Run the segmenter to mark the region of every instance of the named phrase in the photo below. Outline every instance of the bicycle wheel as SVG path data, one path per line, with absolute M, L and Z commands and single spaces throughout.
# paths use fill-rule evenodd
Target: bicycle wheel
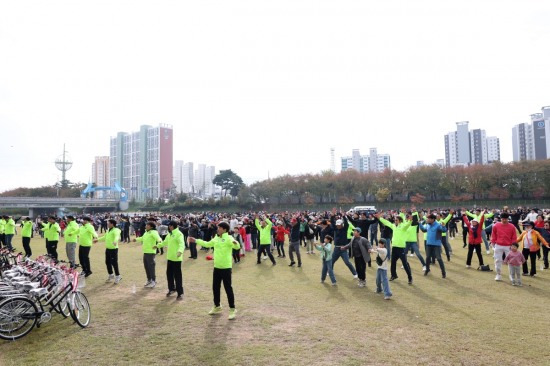
M 72 303 L 70 307 L 71 316 L 76 323 L 81 327 L 84 328 L 88 326 L 90 322 L 91 318 L 91 311 L 89 303 L 85 295 L 80 292 L 76 292 L 73 298 Z
M 38 309 L 35 303 L 27 298 L 21 297 L 15 297 L 4 300 L 0 304 L 0 338 L 8 340 L 16 340 L 28 334 L 33 329 L 37 322 L 37 317 Z
M 62 315 L 65 318 L 69 317 L 71 315 L 68 301 L 69 296 L 71 296 L 70 294 L 66 296 L 65 296 L 56 307 L 56 311 Z

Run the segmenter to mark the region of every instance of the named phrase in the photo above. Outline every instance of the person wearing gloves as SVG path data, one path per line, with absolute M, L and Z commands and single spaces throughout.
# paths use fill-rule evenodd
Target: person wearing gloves
M 183 288 L 182 269 L 182 261 L 185 248 L 184 238 L 183 235 L 178 228 L 177 222 L 171 221 L 168 225 L 168 233 L 163 242 L 156 246 L 160 248 L 167 246 L 167 268 L 166 273 L 168 285 L 168 293 L 166 294 L 167 298 L 177 291 L 177 296 L 176 300 L 183 300 L 183 296 L 184 292 Z
M 105 241 L 105 245 L 106 249 L 105 254 L 105 261 L 108 273 L 108 277 L 106 282 L 114 281 L 115 284 L 118 284 L 122 278 L 119 271 L 118 260 L 118 246 L 121 239 L 121 230 L 116 227 L 117 223 L 116 220 L 109 219 L 107 223 L 108 227 L 106 234 L 94 240 L 94 244 L 100 241 Z M 114 268 L 114 274 L 112 273 Z
M 228 233 L 230 228 L 229 224 L 225 222 L 221 222 L 217 228 L 217 234 L 212 240 L 208 241 L 201 240 L 190 236 L 187 241 L 190 243 L 195 243 L 205 248 L 214 248 L 214 255 L 213 287 L 214 307 L 210 310 L 209 315 L 221 314 L 222 310 L 220 302 L 220 291 L 222 282 L 223 282 L 229 305 L 229 320 L 234 320 L 237 312 L 235 306 L 234 293 L 232 287 L 232 250 L 240 248 L 240 244 Z
M 355 262 L 355 266 L 358 276 L 359 280 L 358 285 L 360 287 L 366 287 L 366 266 L 369 261 L 370 257 L 370 251 L 372 248 L 369 242 L 365 237 L 361 236 L 361 228 L 356 226 L 353 230 L 353 236 L 350 242 L 345 246 L 340 249 L 345 250 L 350 249 Z
M 94 237 L 97 240 L 97 234 L 91 222 L 92 221 L 90 217 L 83 217 L 83 225 L 80 227 L 78 236 L 79 238 L 79 258 L 80 264 L 82 268 L 82 273 L 87 277 L 92 274 L 90 261 L 89 259 L 89 255 L 92 245 Z
M 331 281 L 332 285 L 334 286 L 338 285 L 334 275 L 332 267 L 332 244 L 333 238 L 329 235 L 325 235 L 324 240 L 322 244 L 316 245 L 316 249 L 320 251 L 321 253 L 322 264 L 321 283 L 324 283 L 327 275 L 327 271 Z
M 157 244 L 163 242 L 159 235 L 156 229 L 156 224 L 153 222 L 147 222 L 145 226 L 145 233 L 140 237 L 134 239 L 134 242 L 141 242 L 142 244 L 144 269 L 145 269 L 147 280 L 146 284 L 143 286 L 146 288 L 154 288 L 156 285 L 155 260 Z

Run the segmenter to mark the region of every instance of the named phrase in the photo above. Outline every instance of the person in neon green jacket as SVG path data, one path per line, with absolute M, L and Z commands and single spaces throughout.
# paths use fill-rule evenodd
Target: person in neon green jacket
M 80 264 L 82 268 L 82 274 L 83 272 L 86 278 L 92 274 L 90 261 L 89 259 L 89 255 L 92 245 L 94 237 L 96 240 L 98 236 L 94 228 L 91 223 L 91 217 L 83 217 L 83 225 L 80 227 L 78 235 L 79 239 L 79 258 Z
M 4 216 L 0 216 L 0 248 L 4 246 L 5 246 L 5 229 L 6 221 L 4 218 Z
M 446 232 L 442 232 L 442 244 L 445 250 L 448 261 L 450 261 L 450 260 L 452 253 L 452 249 L 447 239 Z M 454 210 L 450 210 L 447 216 L 443 220 L 441 215 L 439 214 L 436 215 L 437 219 L 436 221 L 441 225 L 446 227 L 447 224 L 451 219 L 454 214 Z
M 407 274 L 409 286 L 413 281 L 412 274 L 405 250 L 408 230 L 411 225 L 418 225 L 418 215 L 412 216 L 407 214 L 404 219 L 402 216 L 395 216 L 395 224 L 383 218 L 379 212 L 375 216 L 382 224 L 391 229 L 393 233 L 392 242 L 391 265 L 391 275 L 390 282 L 398 278 L 396 271 L 397 260 L 400 259 Z
M 270 250 L 271 240 L 271 230 L 273 225 L 269 218 L 263 215 L 262 218 L 261 223 L 257 214 L 255 220 L 255 225 L 258 230 L 260 234 L 260 244 L 257 255 L 257 264 L 261 264 L 261 257 L 262 253 L 269 257 L 272 263 L 272 265 L 276 265 L 276 262 Z
M 147 281 L 144 287 L 149 288 L 154 288 L 156 285 L 155 258 L 157 250 L 157 244 L 161 243 L 162 240 L 156 229 L 156 224 L 153 222 L 148 222 L 145 227 L 145 233 L 140 237 L 135 238 L 134 242 L 142 242 L 143 257 L 143 261 L 146 274 L 147 278 Z
M 114 280 L 115 284 L 118 284 L 122 278 L 119 271 L 118 258 L 118 247 L 121 237 L 121 230 L 116 227 L 117 223 L 115 219 L 109 219 L 107 223 L 108 228 L 105 234 L 93 241 L 96 243 L 99 241 L 104 241 L 106 249 L 105 254 L 105 261 L 108 273 L 108 277 L 106 281 L 107 282 Z
M 426 264 L 424 259 L 422 255 L 419 250 L 418 241 L 418 233 L 419 229 L 418 224 L 419 220 L 418 213 L 413 205 L 411 209 L 412 213 L 412 216 L 416 216 L 416 221 L 417 225 L 412 225 L 408 228 L 407 232 L 405 253 L 407 254 L 410 249 L 411 253 L 410 256 L 413 256 L 413 252 L 417 257 L 425 271 Z M 405 212 L 401 212 L 400 216 L 405 219 Z
M 22 237 L 22 241 L 23 247 L 25 251 L 25 256 L 29 259 L 32 255 L 32 251 L 30 246 L 31 236 L 32 238 L 33 223 L 30 217 L 26 217 L 21 225 L 22 227 L 21 233 Z
M 44 236 L 46 240 L 46 247 L 48 255 L 55 260 L 58 258 L 57 247 L 59 239 L 59 234 L 61 230 L 59 225 L 56 221 L 56 217 L 50 216 L 48 219 L 48 223 L 42 223 L 42 231 L 44 232 Z
M 12 240 L 15 233 L 15 222 L 11 216 L 5 216 L 6 223 L 5 226 L 5 241 L 6 247 L 10 249 L 10 250 L 13 249 L 12 244 Z
M 66 245 L 66 251 L 67 257 L 70 263 L 71 268 L 74 268 L 76 263 L 76 249 L 80 227 L 76 222 L 74 216 L 69 215 L 67 218 L 67 226 L 65 229 L 64 234 Z
M 230 308 L 229 313 L 229 320 L 235 319 L 236 313 L 234 299 L 234 295 L 232 287 L 232 251 L 240 249 L 240 244 L 228 233 L 230 229 L 229 223 L 224 222 L 220 222 L 217 228 L 217 234 L 212 240 L 207 242 L 202 240 L 191 237 L 187 238 L 189 243 L 196 243 L 201 246 L 207 248 L 214 248 L 214 263 L 213 284 L 214 306 L 209 313 L 211 315 L 220 314 L 222 310 L 220 303 L 220 295 L 221 283 L 223 282 Z
M 185 245 L 183 235 L 178 228 L 177 222 L 171 221 L 168 225 L 168 234 L 162 243 L 158 244 L 159 249 L 167 245 L 167 268 L 166 273 L 168 285 L 168 292 L 166 296 L 168 297 L 177 291 L 177 296 L 176 300 L 183 300 L 183 296 L 184 292 L 183 288 L 182 269 L 182 262 Z

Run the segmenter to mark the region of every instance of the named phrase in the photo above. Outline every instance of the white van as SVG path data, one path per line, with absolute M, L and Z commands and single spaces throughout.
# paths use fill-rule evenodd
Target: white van
M 374 206 L 355 206 L 350 210 L 356 213 L 365 213 L 367 214 L 376 213 L 376 207 Z

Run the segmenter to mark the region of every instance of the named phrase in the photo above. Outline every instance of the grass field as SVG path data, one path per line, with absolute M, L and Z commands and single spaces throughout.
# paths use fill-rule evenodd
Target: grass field
M 508 281 L 495 283 L 494 272 L 484 273 L 465 268 L 466 249 L 462 249 L 462 243 L 457 239 L 451 241 L 455 254 L 447 265 L 447 279 L 442 279 L 437 264 L 429 276 L 423 277 L 418 258 L 410 258 L 415 285 L 408 286 L 404 270 L 398 269 L 399 279 L 391 283 L 393 299 L 388 302 L 374 292 L 375 269 L 367 268 L 367 288 L 359 288 L 342 261 L 334 266 L 339 287 L 319 284 L 321 263 L 318 255 L 305 255 L 303 269 L 291 268 L 281 259 L 274 268 L 268 261 L 259 266 L 248 254 L 233 270 L 233 280 L 238 316 L 235 321 L 227 321 L 227 301 L 222 288 L 223 315 L 214 317 L 206 315 L 212 304 L 212 262 L 204 259 L 204 252 L 200 252 L 198 261 L 189 260 L 187 251 L 183 267 L 185 298 L 181 303 L 166 297 L 165 256 L 157 257 L 157 274 L 159 285 L 154 289 L 143 289 L 145 278 L 140 247 L 135 243 L 121 245 L 119 252 L 123 281 L 118 285 L 105 283 L 104 247 L 100 243 L 94 245 L 91 254 L 93 275 L 87 279 L 86 294 L 92 306 L 92 323 L 84 330 L 58 314 L 49 322 L 16 342 L 0 342 L 0 365 L 133 365 L 152 364 L 175 365 L 486 365 L 549 365 L 550 361 L 548 304 L 550 299 L 550 271 L 540 271 L 537 277 L 524 279 L 524 288 L 512 287 Z M 36 253 L 45 252 L 43 240 L 33 239 L 32 245 Z M 485 260 L 493 267 L 491 256 L 484 255 Z M 20 236 L 13 243 L 20 244 Z M 138 288 L 132 293 L 133 284 Z

